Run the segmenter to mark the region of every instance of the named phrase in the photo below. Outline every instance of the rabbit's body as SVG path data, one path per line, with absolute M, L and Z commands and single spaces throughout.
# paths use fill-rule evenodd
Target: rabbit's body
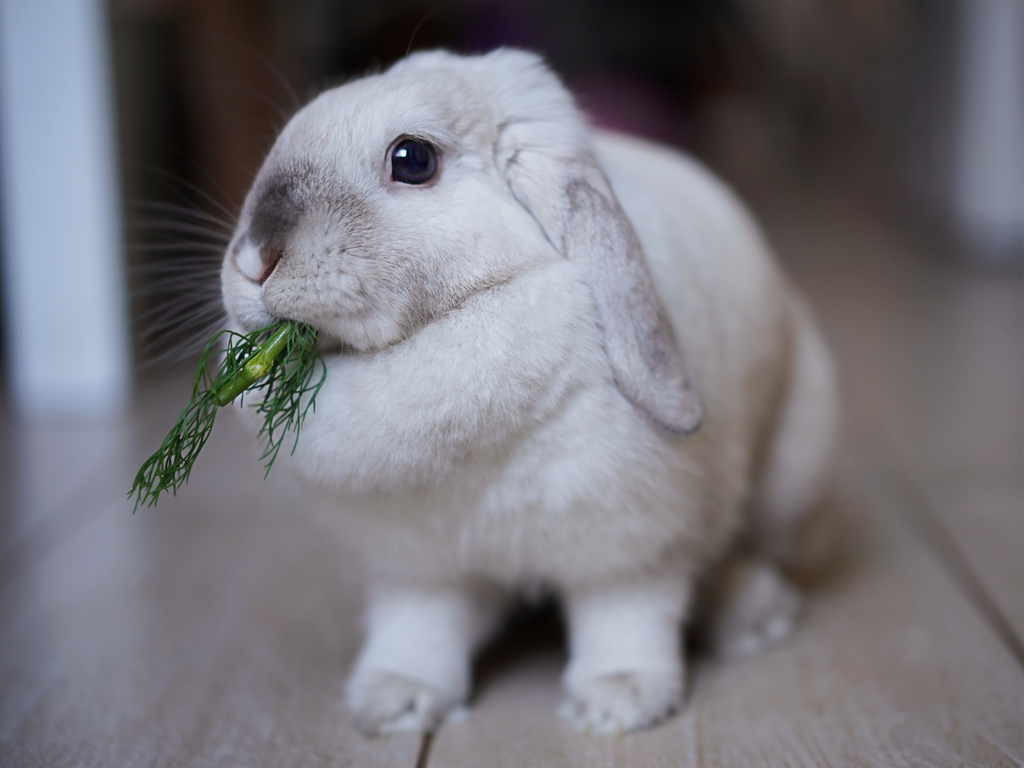
M 667 440 L 654 432 L 615 387 L 600 341 L 592 298 L 578 265 L 561 258 L 548 243 L 549 260 L 505 282 L 480 293 L 405 341 L 384 351 L 329 357 L 327 381 L 289 464 L 304 477 L 338 493 L 339 512 L 354 523 L 350 536 L 372 538 L 370 566 L 382 575 L 446 578 L 474 575 L 513 585 L 537 581 L 565 586 L 651 566 L 686 549 L 695 567 L 716 556 L 740 525 L 740 506 L 749 493 L 759 449 L 764 446 L 786 379 L 791 321 L 788 296 L 753 227 L 730 196 L 705 173 L 673 152 L 609 134 L 598 145 L 618 196 L 637 229 L 678 338 L 697 372 L 706 415 L 701 430 L 684 440 Z M 643 162 L 659 162 L 655 173 L 643 174 Z
M 358 725 L 370 732 L 429 727 L 467 695 L 471 652 L 496 622 L 508 592 L 544 585 L 565 599 L 572 645 L 566 714 L 581 727 L 612 730 L 650 725 L 678 705 L 683 687 L 678 627 L 687 614 L 691 581 L 747 529 L 771 538 L 798 520 L 815 494 L 836 410 L 828 358 L 807 314 L 775 266 L 755 227 L 733 197 L 702 169 L 676 153 L 634 139 L 602 134 L 596 141 L 596 159 L 611 183 L 613 198 L 589 154 L 563 184 L 568 196 L 547 198 L 515 175 L 586 145 L 559 85 L 526 53 L 500 52 L 473 60 L 428 53 L 384 75 L 380 100 L 416 82 L 491 76 L 495 63 L 538 81 L 539 104 L 566 122 L 569 141 L 535 161 L 525 150 L 511 149 L 491 174 L 486 152 L 450 151 L 439 184 L 459 185 L 450 194 L 470 234 L 424 219 L 424 244 L 398 228 L 391 237 L 397 255 L 375 250 L 372 270 L 359 238 L 387 247 L 386 213 L 366 214 L 373 191 L 334 193 L 330 205 L 308 205 L 336 182 L 289 175 L 284 194 L 299 211 L 278 264 L 265 254 L 279 234 L 259 235 L 260 212 L 297 147 L 320 147 L 336 106 L 322 96 L 285 129 L 254 188 L 225 266 L 225 299 L 236 323 L 253 327 L 274 314 L 302 320 L 362 351 L 327 355 L 327 380 L 292 456 L 279 458 L 327 498 L 333 520 L 364 552 L 372 581 L 367 641 L 348 687 Z M 486 111 L 449 130 L 500 156 L 508 126 Z M 649 325 L 615 339 L 622 312 L 607 296 L 621 290 Z M 656 298 L 643 264 L 587 261 L 610 241 L 647 260 Z M 579 248 L 573 241 L 603 205 L 619 229 L 600 230 Z M 408 252 L 444 250 L 438 234 L 452 237 L 456 255 L 431 253 L 411 268 Z M 382 277 L 393 297 L 378 304 L 366 285 Z M 401 187 L 394 194 L 423 202 L 432 190 Z M 345 311 L 325 311 L 331 279 Z M 339 247 L 322 242 L 335 225 L 349 233 Z M 341 129 L 360 147 L 367 143 L 351 118 Z M 370 80 L 348 86 L 357 109 Z M 752 499 L 763 512 L 753 526 L 745 518 Z M 456 116 L 474 112 L 455 97 Z M 637 344 L 648 362 L 629 360 Z M 389 133 L 420 135 L 397 125 Z

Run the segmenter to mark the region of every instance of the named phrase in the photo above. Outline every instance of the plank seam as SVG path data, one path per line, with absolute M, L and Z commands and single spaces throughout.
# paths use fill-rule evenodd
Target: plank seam
M 932 507 L 932 503 L 911 467 L 881 422 L 872 413 L 872 419 L 885 439 L 870 440 L 877 444 L 878 454 L 888 454 L 893 460 L 881 463 L 882 470 L 892 488 L 904 498 L 905 503 L 897 505 L 901 516 L 920 537 L 927 550 L 944 566 L 955 584 L 999 638 L 1019 666 L 1024 670 L 1024 648 L 1009 619 L 989 592 L 969 561 Z
M 414 768 L 427 768 L 434 737 L 433 731 L 427 731 L 422 734 L 421 745 Z

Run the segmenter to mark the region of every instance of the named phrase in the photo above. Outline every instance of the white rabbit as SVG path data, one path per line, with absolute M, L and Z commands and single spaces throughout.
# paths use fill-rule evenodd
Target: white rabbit
M 653 725 L 680 705 L 683 689 L 681 626 L 690 611 L 692 584 L 746 532 L 770 554 L 782 547 L 818 493 L 837 408 L 830 358 L 807 310 L 775 265 L 754 225 L 732 196 L 704 170 L 680 154 L 642 141 L 589 130 L 565 88 L 535 54 L 506 49 L 467 58 L 443 52 L 417 53 L 382 73 L 325 92 L 298 113 L 278 137 L 248 195 L 222 270 L 223 296 L 234 326 L 250 330 L 282 317 L 306 322 L 321 332 L 328 376 L 293 455 L 278 458 L 330 502 L 334 523 L 359 544 L 370 574 L 365 643 L 348 683 L 347 702 L 366 733 L 432 729 L 468 696 L 472 653 L 499 621 L 510 594 L 542 586 L 562 599 L 571 640 L 562 713 L 580 729 L 611 732 Z M 758 556 L 737 594 L 742 618 L 727 639 L 742 653 L 785 633 L 797 601 L 765 557 Z

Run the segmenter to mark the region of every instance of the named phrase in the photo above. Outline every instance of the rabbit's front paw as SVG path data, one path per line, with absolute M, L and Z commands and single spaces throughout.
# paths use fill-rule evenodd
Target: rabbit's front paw
M 680 708 L 682 701 L 682 676 L 661 672 L 636 671 L 607 674 L 574 684 L 558 713 L 579 731 L 611 734 L 654 726 Z
M 369 736 L 408 732 L 425 732 L 435 730 L 457 702 L 452 698 L 424 683 L 402 675 L 382 670 L 368 670 L 357 673 L 349 682 L 347 693 L 347 704 L 354 717 L 356 727 L 363 733 Z

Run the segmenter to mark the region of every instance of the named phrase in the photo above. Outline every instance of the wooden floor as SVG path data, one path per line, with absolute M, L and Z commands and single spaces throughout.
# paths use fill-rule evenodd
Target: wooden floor
M 182 496 L 134 515 L 123 496 L 138 465 L 172 421 L 188 386 L 180 376 L 148 382 L 131 421 L 116 427 L 0 427 L 0 766 L 537 766 L 595 768 L 610 766 L 1011 766 L 1024 764 L 1024 488 L 1024 343 L 1022 285 L 1019 275 L 972 275 L 929 258 L 899 234 L 837 203 L 815 200 L 765 206 L 767 228 L 799 285 L 812 297 L 840 361 L 847 405 L 845 436 L 835 483 L 824 510 L 838 534 L 836 551 L 825 568 L 804 575 L 810 603 L 795 639 L 762 657 L 728 664 L 694 656 L 686 711 L 659 728 L 616 738 L 580 736 L 557 718 L 558 674 L 565 660 L 556 624 L 543 616 L 525 620 L 482 660 L 470 715 L 427 740 L 414 736 L 369 740 L 357 735 L 339 701 L 346 670 L 358 645 L 359 584 L 344 546 L 322 535 L 281 476 L 264 482 L 253 455 L 225 418 Z

